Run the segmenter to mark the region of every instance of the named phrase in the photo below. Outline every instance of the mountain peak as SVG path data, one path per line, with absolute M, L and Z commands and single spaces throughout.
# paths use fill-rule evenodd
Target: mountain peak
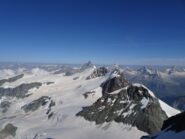
M 150 75 L 152 74 L 152 71 L 148 68 L 145 66 L 144 66 L 138 70 L 141 74 L 145 74 Z
M 103 90 L 102 92 L 103 94 L 110 93 L 117 90 L 127 86 L 129 83 L 125 78 L 123 72 L 122 73 L 119 69 L 115 69 L 111 72 L 110 73 L 109 77 L 103 84 L 102 82 L 101 86 Z
M 172 66 L 171 68 L 167 69 L 168 74 L 172 74 L 176 72 L 177 70 L 176 66 Z
M 100 68 L 95 68 L 92 74 L 90 75 L 86 78 L 87 80 L 99 77 L 104 76 L 108 73 L 108 69 L 104 67 L 98 67 Z
M 163 111 L 157 98 L 152 95 L 154 94 L 149 92 L 151 91 L 141 85 L 135 84 L 131 85 L 128 85 L 120 89 L 117 88 L 114 92 L 114 87 L 112 90 L 108 89 L 109 93 L 103 93 L 103 96 L 96 101 L 93 105 L 86 107 L 82 108 L 84 109 L 78 113 L 77 116 L 81 116 L 90 121 L 95 121 L 97 125 L 98 124 L 102 124 L 106 122 L 116 121 L 114 122 L 116 122 L 130 125 L 134 127 L 135 126 L 140 130 L 149 133 L 154 133 L 159 132 L 163 124 L 163 121 L 167 119 L 167 114 Z
M 96 66 L 90 61 L 88 61 L 88 62 L 82 65 L 81 68 L 82 71 L 89 68 L 96 68 Z

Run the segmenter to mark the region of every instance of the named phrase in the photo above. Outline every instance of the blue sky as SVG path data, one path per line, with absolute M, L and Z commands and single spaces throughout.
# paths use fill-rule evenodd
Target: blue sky
M 158 65 L 169 64 L 185 65 L 185 2 L 182 0 L 0 0 L 0 61 L 31 62 L 68 63 L 82 63 L 89 60 L 99 64 L 103 63 L 108 64 L 116 63 L 123 64 L 160 64 Z

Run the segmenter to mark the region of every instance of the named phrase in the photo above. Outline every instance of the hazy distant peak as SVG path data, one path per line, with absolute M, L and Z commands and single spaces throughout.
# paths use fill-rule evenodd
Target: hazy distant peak
M 81 66 L 81 70 L 84 70 L 90 68 L 96 68 L 96 66 L 90 61 L 88 61 L 88 62 L 84 64 Z

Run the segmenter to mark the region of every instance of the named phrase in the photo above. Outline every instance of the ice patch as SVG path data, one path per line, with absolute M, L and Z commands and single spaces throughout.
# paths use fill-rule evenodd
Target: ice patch
M 141 101 L 142 106 L 141 109 L 142 109 L 146 108 L 149 102 L 149 99 L 147 99 L 144 97 Z

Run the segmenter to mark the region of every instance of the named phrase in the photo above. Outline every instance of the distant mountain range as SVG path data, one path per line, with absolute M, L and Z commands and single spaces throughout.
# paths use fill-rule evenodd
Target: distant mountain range
M 156 96 L 163 100 L 167 103 L 171 105 L 179 100 L 179 97 L 183 97 L 185 94 L 185 73 L 184 68 L 177 68 L 173 66 L 174 67 L 168 68 L 159 69 L 155 69 L 144 67 L 143 67 L 139 69 L 129 69 L 125 68 L 124 71 L 125 74 L 128 80 L 131 82 L 141 83 L 145 85 L 154 92 Z M 185 105 L 180 100 L 179 103 L 177 106 L 178 109 L 184 110 L 182 105 Z M 169 97 L 169 101 L 168 99 Z

